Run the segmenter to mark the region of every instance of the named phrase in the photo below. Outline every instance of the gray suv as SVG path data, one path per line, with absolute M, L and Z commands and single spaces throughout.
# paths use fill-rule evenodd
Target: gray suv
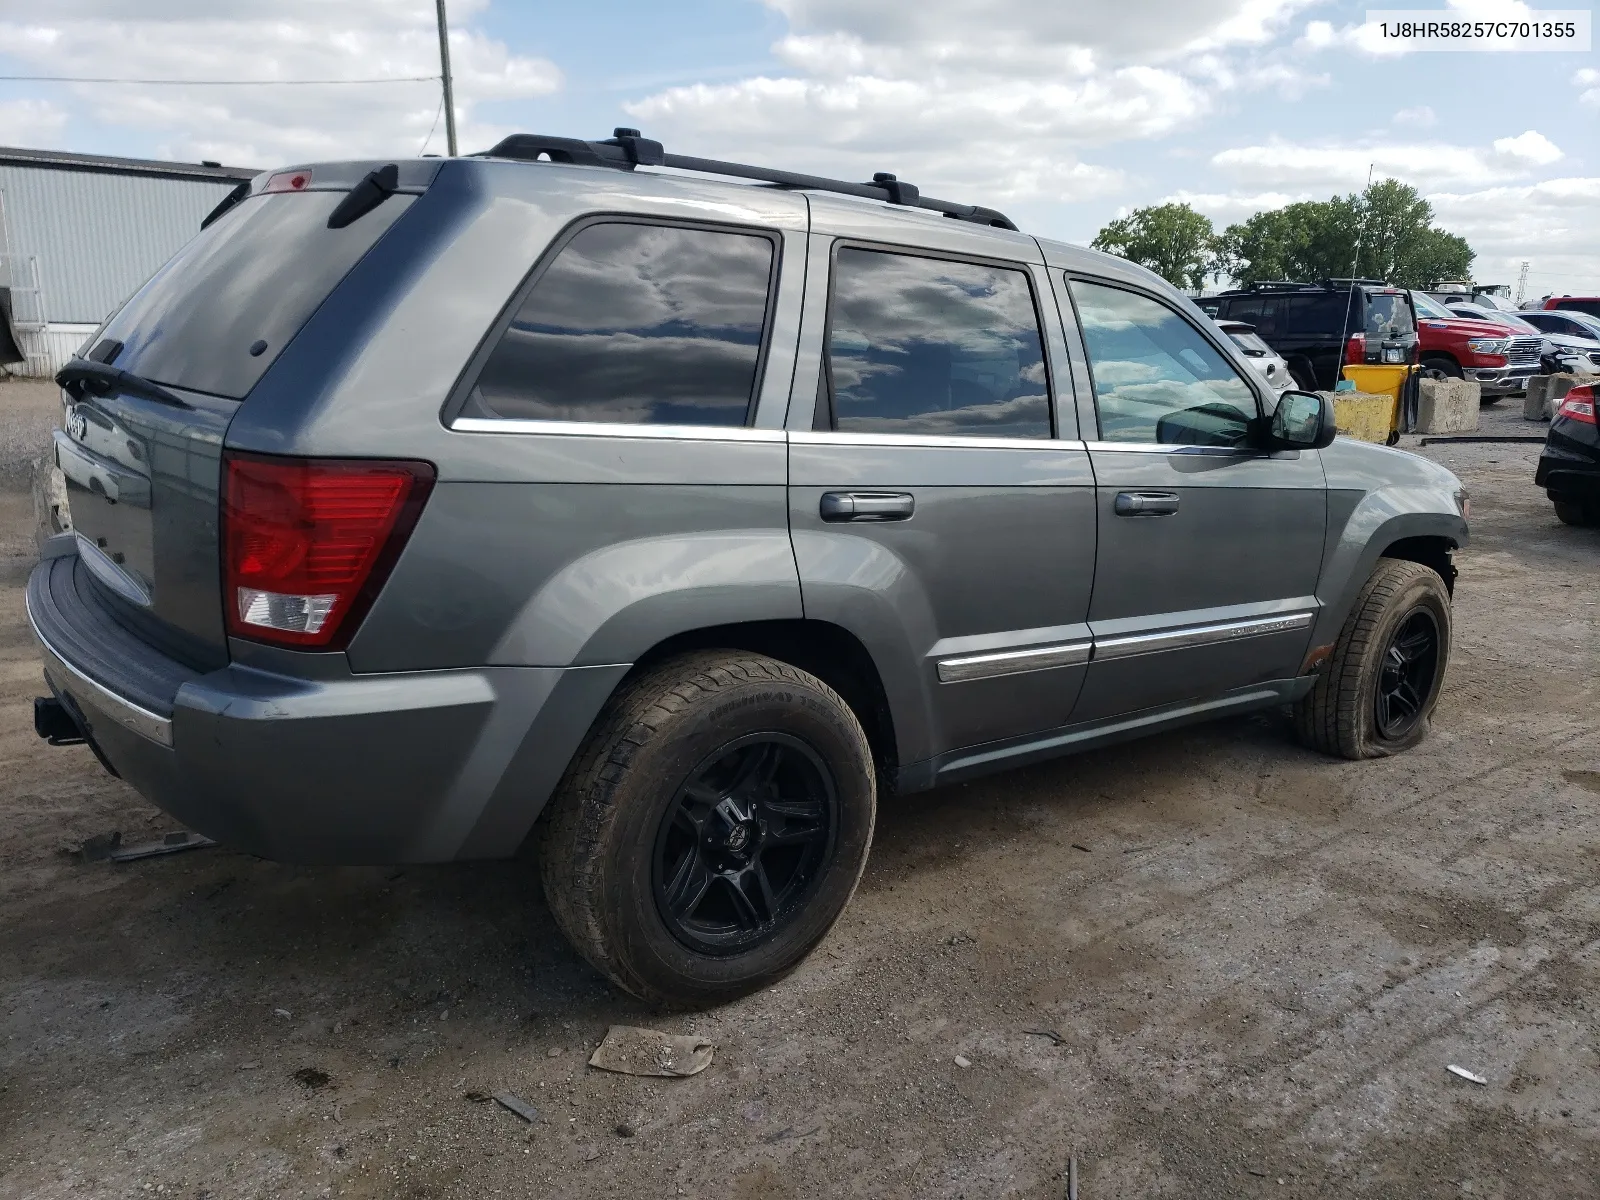
M 189 244 L 113 316 L 60 375 L 68 411 L 56 441 L 74 528 L 47 542 L 26 594 L 52 694 L 35 703 L 40 735 L 89 745 L 104 765 L 189 826 L 254 854 L 298 862 L 385 863 L 508 857 L 532 847 L 555 918 L 582 954 L 620 987 L 656 1003 L 708 1004 L 757 988 L 793 969 L 839 917 L 866 862 L 879 795 L 912 792 L 1213 717 L 1287 705 L 1306 744 L 1351 759 L 1401 751 L 1423 738 L 1450 652 L 1452 551 L 1467 542 L 1466 500 L 1455 477 L 1419 457 L 1335 437 L 1327 398 L 1272 390 L 1195 306 L 1151 273 L 1116 258 L 1020 233 L 1000 212 L 931 199 L 888 174 L 862 185 L 669 154 L 631 130 L 601 142 L 519 135 L 469 159 L 319 164 L 263 175 L 230 196 Z

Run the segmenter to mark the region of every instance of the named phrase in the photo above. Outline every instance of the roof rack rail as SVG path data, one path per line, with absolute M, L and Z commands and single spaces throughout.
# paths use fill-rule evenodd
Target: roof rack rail
M 831 192 L 939 212 L 950 218 L 1016 231 L 1018 227 L 1005 215 L 993 209 L 938 200 L 921 195 L 919 189 L 889 173 L 876 173 L 871 183 L 855 183 L 743 164 L 667 153 L 661 143 L 642 137 L 638 129 L 617 128 L 612 139 L 592 141 L 537 134 L 513 134 L 474 156 L 534 161 L 546 156 L 552 162 L 630 170 L 637 166 L 663 166 L 681 170 L 747 179 L 788 188 Z
M 1255 292 L 1299 290 L 1303 290 L 1315 286 L 1303 282 L 1287 280 L 1262 280 L 1250 284 L 1247 290 Z
M 1337 286 L 1353 287 L 1358 286 L 1368 286 L 1387 287 L 1391 286 L 1388 281 L 1379 279 L 1331 277 L 1318 280 L 1321 286 L 1331 288 Z

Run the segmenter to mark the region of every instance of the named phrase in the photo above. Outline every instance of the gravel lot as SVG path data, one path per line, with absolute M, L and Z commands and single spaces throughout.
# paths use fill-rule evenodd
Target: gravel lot
M 1536 445 L 1430 446 L 1473 490 L 1475 543 L 1458 561 L 1456 649 L 1432 738 L 1410 756 L 1350 765 L 1295 748 L 1280 715 L 1231 720 L 882 805 L 877 846 L 856 900 L 819 952 L 782 986 L 714 1013 L 661 1016 L 611 991 L 558 940 L 528 862 L 394 869 L 284 867 L 219 848 L 119 866 L 83 863 L 68 851 L 95 833 L 146 841 L 174 825 L 96 765 L 86 748 L 50 749 L 33 736 L 28 702 L 41 689 L 21 596 L 33 556 L 25 461 L 41 450 L 56 410 L 52 387 L 9 381 L 0 392 L 0 1197 L 550 1196 L 555 1197 L 1063 1196 L 1069 1154 L 1080 1157 L 1083 1199 L 1204 1196 L 1575 1197 L 1600 1194 L 1600 858 L 1599 532 L 1563 528 L 1531 481 Z M 690 1080 L 643 1080 L 591 1071 L 585 1059 L 612 1022 L 702 1033 L 717 1044 L 713 1067 Z M 467 1093 L 511 1091 L 539 1109 L 536 1125 Z M 1484 413 L 1497 432 L 1530 433 L 1511 401 Z M 1487 1078 L 1483 1087 L 1446 1072 L 1451 1063 Z

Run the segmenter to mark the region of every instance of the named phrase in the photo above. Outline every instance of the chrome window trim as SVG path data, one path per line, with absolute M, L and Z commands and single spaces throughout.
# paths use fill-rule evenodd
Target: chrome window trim
M 1280 615 L 1214 623 L 1186 628 L 1170 629 L 1151 633 L 1096 639 L 1094 646 L 1094 661 L 1112 660 L 1157 652 L 1193 648 L 1309 628 L 1316 616 L 1311 611 Z
M 789 433 L 790 442 L 799 445 L 848 445 L 897 447 L 1023 449 L 1029 450 L 1054 449 L 1085 450 L 1085 443 L 1074 439 L 1044 438 L 1036 439 L 862 432 L 795 430 Z
M 786 441 L 786 431 L 779 429 L 738 426 L 711 426 L 565 421 L 507 418 L 455 417 L 448 427 L 455 432 L 554 436 L 559 437 L 598 437 L 667 440 L 779 443 Z
M 1017 650 L 957 656 L 940 660 L 937 664 L 937 674 L 941 683 L 955 683 L 1037 671 L 1062 666 L 1086 663 L 1091 657 L 1092 642 L 1081 641 Z
M 1097 440 L 1085 443 L 1087 449 L 1096 452 L 1128 452 L 1144 454 L 1181 454 L 1244 458 L 1267 457 L 1267 453 L 1254 447 L 1241 447 L 1237 448 L 1183 443 L 1154 443 L 1101 441 Z
M 55 684 L 65 690 L 87 692 L 79 701 L 107 716 L 137 735 L 170 748 L 173 744 L 171 720 L 148 710 L 122 697 L 88 676 L 65 660 L 44 637 L 40 631 L 29 606 L 28 619 L 35 640 L 45 661 L 46 674 L 55 673 L 62 682 Z

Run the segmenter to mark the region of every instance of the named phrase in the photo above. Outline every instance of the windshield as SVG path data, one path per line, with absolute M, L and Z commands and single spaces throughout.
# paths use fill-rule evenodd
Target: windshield
M 1412 300 L 1418 315 L 1435 319 L 1452 319 L 1455 315 L 1441 304 L 1425 293 L 1412 292 Z
M 1368 300 L 1365 331 L 1368 335 L 1390 337 L 1409 335 L 1415 331 L 1412 313 L 1405 294 L 1396 292 L 1369 293 Z
M 1266 357 L 1271 354 L 1270 348 L 1258 335 L 1251 331 L 1237 328 L 1229 328 L 1225 330 L 1235 344 L 1248 356 L 1255 358 Z

